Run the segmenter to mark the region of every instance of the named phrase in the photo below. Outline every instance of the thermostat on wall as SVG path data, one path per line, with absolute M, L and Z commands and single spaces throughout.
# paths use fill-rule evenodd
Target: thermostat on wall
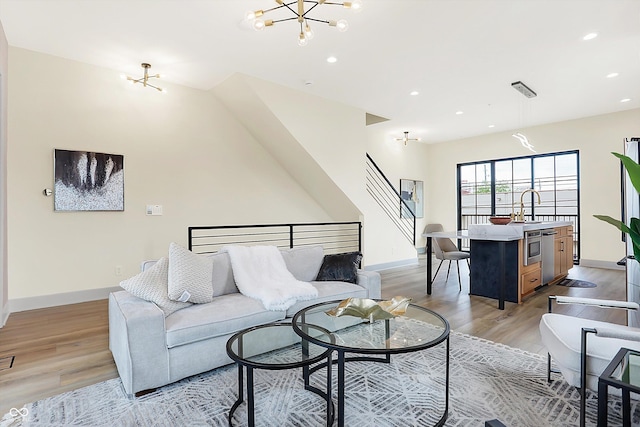
M 163 210 L 162 205 L 147 205 L 146 208 L 146 214 L 149 215 L 163 215 Z

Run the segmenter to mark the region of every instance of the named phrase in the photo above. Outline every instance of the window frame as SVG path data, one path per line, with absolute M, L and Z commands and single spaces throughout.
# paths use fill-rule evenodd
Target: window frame
M 496 163 L 501 162 L 522 160 L 527 159 L 530 161 L 530 175 L 529 179 L 531 183 L 535 183 L 535 159 L 549 157 L 554 157 L 566 155 L 576 155 L 576 205 L 577 211 L 574 226 L 574 241 L 577 243 L 574 251 L 574 264 L 578 264 L 580 259 L 580 230 L 581 214 L 580 195 L 581 191 L 580 176 L 580 155 L 579 150 L 568 150 L 563 151 L 512 157 L 491 159 L 460 163 L 456 164 L 457 196 L 457 229 L 461 231 L 463 226 L 462 209 L 462 183 L 461 168 L 467 166 L 475 166 L 485 164 L 490 165 L 490 175 L 491 215 L 496 215 Z M 554 162 L 553 179 L 554 193 L 557 193 L 557 168 L 555 160 Z M 553 209 L 557 216 L 571 216 L 569 215 L 557 215 L 558 201 L 557 197 L 554 197 Z M 535 203 L 531 202 L 531 208 L 532 217 L 535 219 Z M 475 210 L 477 213 L 477 197 Z M 531 192 L 531 201 L 534 196 Z M 512 184 L 514 180 L 512 175 Z

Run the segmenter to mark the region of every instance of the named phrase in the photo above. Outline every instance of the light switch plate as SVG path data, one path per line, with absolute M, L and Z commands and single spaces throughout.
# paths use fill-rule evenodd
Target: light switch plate
M 146 214 L 149 215 L 163 215 L 163 209 L 162 205 L 147 205 L 146 208 Z

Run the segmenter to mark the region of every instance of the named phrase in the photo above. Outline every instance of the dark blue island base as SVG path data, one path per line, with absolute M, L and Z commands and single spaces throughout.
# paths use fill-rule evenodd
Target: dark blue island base
M 518 303 L 519 266 L 518 249 L 518 241 L 498 241 L 470 240 L 470 247 L 471 258 L 470 267 L 470 295 L 476 295 L 500 300 L 501 280 L 504 280 L 504 301 Z

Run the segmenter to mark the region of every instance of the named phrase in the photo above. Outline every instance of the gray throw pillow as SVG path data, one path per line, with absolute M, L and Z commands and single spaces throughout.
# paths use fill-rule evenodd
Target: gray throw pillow
M 120 282 L 120 286 L 136 297 L 155 303 L 164 313 L 165 317 L 180 309 L 190 306 L 190 303 L 180 302 L 170 300 L 168 296 L 168 271 L 169 261 L 167 257 L 163 257 L 153 266 L 135 276 Z
M 207 303 L 213 301 L 213 286 L 212 282 L 213 272 L 213 265 L 212 260 L 208 257 L 196 254 L 181 246 L 172 242 L 169 249 L 168 286 L 168 295 L 171 300 L 184 302 L 201 303 Z
M 349 252 L 351 253 L 333 254 L 325 255 L 316 280 L 319 281 L 342 281 L 352 283 L 357 283 L 357 270 L 362 257 L 361 252 Z
M 213 265 L 213 274 L 212 278 L 213 290 L 213 297 L 215 297 L 228 294 L 239 293 L 235 283 L 232 269 L 229 256 L 225 251 L 220 253 L 216 253 L 208 256 L 211 260 Z
M 316 245 L 314 246 L 302 246 L 281 250 L 281 253 L 287 268 L 297 280 L 308 282 L 313 281 L 317 276 L 323 261 L 323 256 L 324 252 L 322 246 Z

